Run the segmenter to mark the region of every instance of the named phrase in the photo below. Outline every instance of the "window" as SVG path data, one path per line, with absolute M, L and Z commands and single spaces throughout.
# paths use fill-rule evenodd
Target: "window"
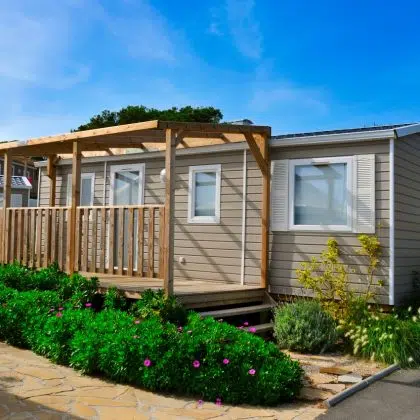
M 94 195 L 95 173 L 82 173 L 80 181 L 80 206 L 93 206 Z M 67 178 L 67 206 L 71 206 L 72 190 L 72 176 L 70 173 Z
M 271 181 L 271 231 L 327 231 L 369 233 L 375 233 L 375 155 L 357 155 L 353 156 L 287 160 L 272 160 Z
M 290 162 L 290 178 L 289 221 L 290 229 L 309 229 L 316 230 L 331 229 L 344 231 L 352 229 L 352 219 L 351 215 L 352 201 L 352 157 L 343 157 L 343 158 L 296 160 Z
M 189 192 L 188 197 L 189 201 L 188 208 L 188 223 L 220 223 L 220 196 L 221 174 L 221 165 L 206 165 L 204 166 L 194 166 L 189 168 Z

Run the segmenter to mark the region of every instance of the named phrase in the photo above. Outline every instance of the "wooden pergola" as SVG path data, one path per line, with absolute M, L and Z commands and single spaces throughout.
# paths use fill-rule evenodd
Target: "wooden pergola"
M 151 121 L 37 138 L 0 144 L 0 154 L 4 155 L 4 189 L 2 234 L 3 244 L 8 243 L 8 229 L 5 222 L 8 208 L 10 211 L 11 187 L 11 159 L 43 156 L 48 158 L 47 174 L 50 179 L 50 188 L 49 207 L 54 208 L 56 200 L 56 165 L 60 156 L 68 154 L 72 156 L 72 193 L 69 211 L 68 231 L 70 235 L 68 239 L 68 272 L 75 273 L 76 237 L 76 213 L 80 202 L 81 160 L 84 152 L 104 151 L 111 154 L 113 148 L 138 148 L 146 151 L 151 147 L 164 150 L 166 178 L 164 210 L 164 228 L 162 244 L 162 270 L 165 292 L 169 295 L 173 294 L 174 224 L 174 185 L 176 148 L 184 148 L 197 147 L 234 142 L 246 141 L 252 154 L 255 159 L 262 174 L 263 184 L 261 202 L 261 239 L 262 243 L 261 260 L 261 286 L 266 288 L 268 268 L 268 237 L 270 198 L 270 164 L 268 142 L 271 132 L 270 127 L 264 126 L 225 124 L 214 124 L 190 122 L 169 122 L 155 120 Z M 0 259 L 3 263 L 10 261 L 10 249 L 3 245 Z

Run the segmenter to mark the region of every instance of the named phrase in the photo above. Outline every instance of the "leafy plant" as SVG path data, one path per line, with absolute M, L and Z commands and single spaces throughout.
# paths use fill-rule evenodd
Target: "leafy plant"
M 115 287 L 109 287 L 104 295 L 104 300 L 103 305 L 105 309 L 114 309 L 125 310 L 128 308 L 129 304 L 122 291 Z
M 77 308 L 81 308 L 88 303 L 91 303 L 97 293 L 99 286 L 99 282 L 97 277 L 87 278 L 77 273 L 73 274 L 59 279 L 58 292 L 62 299 L 70 302 L 73 307 Z
M 325 312 L 318 301 L 310 300 L 298 300 L 296 302 L 280 305 L 275 309 L 274 322 L 274 330 L 275 336 L 280 347 L 301 352 L 322 353 L 333 346 L 336 342 L 338 337 L 335 321 L 329 313 Z
M 175 296 L 165 296 L 163 289 L 156 291 L 149 289 L 143 292 L 140 299 L 133 305 L 132 310 L 133 315 L 144 320 L 149 319 L 153 317 L 157 317 L 166 322 L 172 322 L 181 325 L 186 322 L 187 314 L 186 310 L 178 301 Z
M 398 363 L 403 367 L 416 366 L 420 365 L 420 323 L 419 321 L 420 313 L 413 314 L 407 310 L 403 316 L 397 313 L 386 314 L 379 311 L 365 310 L 363 316 L 358 319 L 342 320 L 339 327 L 345 332 L 345 336 L 352 348 L 354 354 L 374 360 L 383 362 L 388 364 L 393 363 Z
M 337 240 L 333 238 L 329 238 L 327 242 L 327 247 L 322 252 L 319 258 L 313 257 L 310 262 L 302 263 L 300 268 L 296 270 L 298 281 L 306 288 L 312 290 L 316 298 L 319 299 L 323 307 L 329 311 L 336 319 L 345 319 L 355 302 L 361 299 L 365 302 L 374 299 L 375 295 L 372 291 L 376 272 L 380 262 L 381 249 L 379 240 L 376 236 L 362 235 L 358 237 L 361 247 L 359 254 L 367 256 L 369 260 L 367 270 L 367 286 L 364 295 L 360 296 L 356 295 L 349 285 L 349 279 L 350 269 L 340 259 L 340 252 Z

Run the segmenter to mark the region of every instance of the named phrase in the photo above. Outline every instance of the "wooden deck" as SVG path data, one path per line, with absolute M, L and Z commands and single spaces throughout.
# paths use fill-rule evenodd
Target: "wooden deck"
M 199 281 L 179 280 L 175 279 L 174 284 L 174 293 L 183 304 L 189 308 L 199 308 L 216 307 L 240 304 L 245 304 L 263 301 L 265 296 L 265 289 L 259 286 L 249 286 L 237 284 L 230 284 L 212 281 Z M 123 291 L 128 298 L 139 299 L 143 291 L 147 289 L 152 289 L 156 290 L 164 288 L 161 280 L 153 278 L 144 278 L 92 273 L 80 273 L 88 277 L 97 276 L 99 279 L 101 289 L 105 290 L 110 287 L 114 286 Z

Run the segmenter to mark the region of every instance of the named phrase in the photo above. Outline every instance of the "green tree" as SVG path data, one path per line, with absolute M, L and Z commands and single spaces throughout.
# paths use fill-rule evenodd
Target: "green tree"
M 219 109 L 212 107 L 194 107 L 188 106 L 180 108 L 174 107 L 164 110 L 160 110 L 153 108 L 148 108 L 144 106 L 128 106 L 117 111 L 113 111 L 105 110 L 91 118 L 88 123 L 80 125 L 75 131 L 80 131 L 133 123 L 159 119 L 165 121 L 199 122 L 208 123 L 219 123 L 223 117 L 222 113 Z

